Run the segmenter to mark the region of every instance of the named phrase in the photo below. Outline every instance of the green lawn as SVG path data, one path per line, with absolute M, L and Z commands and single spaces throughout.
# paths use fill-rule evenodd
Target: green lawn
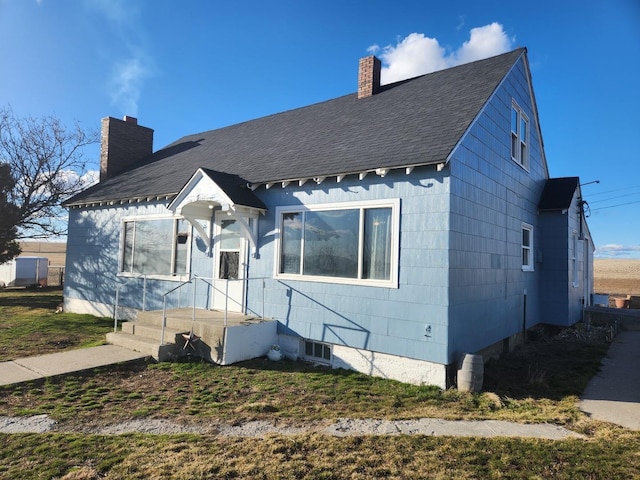
M 79 348 L 104 344 L 106 333 L 113 328 L 113 321 L 107 318 L 99 318 L 89 315 L 82 315 L 66 313 L 55 313 L 57 307 L 62 301 L 62 292 L 58 289 L 31 290 L 9 289 L 0 291 L 0 362 L 27 356 L 50 353 L 72 348 Z

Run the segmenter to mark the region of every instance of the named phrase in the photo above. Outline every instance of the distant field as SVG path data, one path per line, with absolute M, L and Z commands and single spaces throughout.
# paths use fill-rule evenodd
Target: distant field
M 628 260 L 630 259 L 594 259 L 594 291 L 597 293 L 606 293 L 612 295 L 640 295 L 640 259 Z
M 20 243 L 22 251 L 21 256 L 39 256 L 48 258 L 50 266 L 55 266 L 59 267 L 65 265 L 66 249 L 66 242 L 38 242 L 32 241 L 26 242 L 27 241 Z

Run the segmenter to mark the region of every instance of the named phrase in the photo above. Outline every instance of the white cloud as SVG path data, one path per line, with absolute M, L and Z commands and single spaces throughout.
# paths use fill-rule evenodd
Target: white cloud
M 114 65 L 109 87 L 112 104 L 118 107 L 125 115 L 138 116 L 138 104 L 144 80 L 149 76 L 150 72 L 143 57 L 133 57 L 119 62 Z
M 99 179 L 99 174 L 100 174 L 99 170 L 88 170 L 81 178 L 81 179 L 85 187 L 89 187 L 90 186 L 98 183 Z
M 617 244 L 608 244 L 596 248 L 595 256 L 602 258 L 618 257 L 637 256 L 640 251 L 640 245 L 636 245 L 628 246 Z
M 377 44 L 368 48 L 369 53 L 381 52 L 379 56 L 383 63 L 381 75 L 381 83 L 386 84 L 421 75 L 457 65 L 485 58 L 509 51 L 513 48 L 514 40 L 505 33 L 502 25 L 494 22 L 488 25 L 471 29 L 469 40 L 465 41 L 458 49 L 449 52 L 441 45 L 437 39 L 428 37 L 421 33 L 412 33 L 403 39 L 399 39 L 396 45 L 389 45 L 381 49 Z
M 464 43 L 456 53 L 456 64 L 462 64 L 485 58 L 509 51 L 512 47 L 512 41 L 504 31 L 502 25 L 495 22 L 494 23 L 481 27 L 471 29 L 470 34 L 470 39 Z

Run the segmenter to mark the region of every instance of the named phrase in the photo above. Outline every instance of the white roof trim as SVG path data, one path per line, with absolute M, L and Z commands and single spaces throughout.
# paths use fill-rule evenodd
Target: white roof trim
M 196 203 L 203 204 L 221 205 L 224 209 L 228 209 L 233 203 L 224 190 L 217 185 L 200 167 L 169 204 L 167 208 L 175 213 L 180 214 L 185 206 Z

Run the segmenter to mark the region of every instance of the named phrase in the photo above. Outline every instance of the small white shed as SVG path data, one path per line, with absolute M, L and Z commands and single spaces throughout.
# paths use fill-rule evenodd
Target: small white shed
M 36 286 L 46 286 L 48 274 L 48 258 L 44 257 L 30 256 L 18 257 L 10 261 L 0 265 L 0 288 L 6 287 L 27 286 L 25 287 Z

